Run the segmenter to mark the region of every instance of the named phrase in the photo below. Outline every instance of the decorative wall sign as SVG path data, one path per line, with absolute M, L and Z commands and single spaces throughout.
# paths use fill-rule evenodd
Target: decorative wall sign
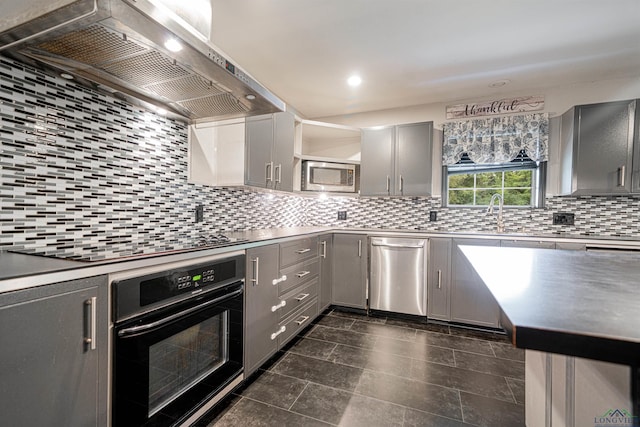
M 455 119 L 496 115 L 524 112 L 539 111 L 544 109 L 544 96 L 527 96 L 529 97 L 508 98 L 478 103 L 460 104 L 446 107 L 446 119 Z

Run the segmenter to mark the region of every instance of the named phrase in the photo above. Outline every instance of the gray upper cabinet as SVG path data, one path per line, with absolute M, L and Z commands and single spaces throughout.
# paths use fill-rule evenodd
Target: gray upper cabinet
M 487 287 L 466 258 L 458 246 L 463 245 L 486 246 L 500 246 L 500 240 L 470 239 L 453 239 L 453 243 L 451 263 L 451 321 L 486 327 L 499 328 L 499 307 L 495 299 Z
M 370 129 L 364 129 L 362 134 L 361 149 L 360 188 L 360 194 L 370 196 L 387 196 L 391 195 L 393 172 L 393 165 L 395 154 L 394 137 L 395 139 L 395 127 L 374 130 Z
M 320 235 L 318 239 L 320 264 L 320 274 L 319 307 L 320 312 L 329 307 L 332 301 L 332 269 L 333 265 L 332 261 L 333 257 L 333 234 Z
M 602 195 L 625 194 L 632 192 L 633 154 L 636 100 L 575 106 L 562 116 L 560 192 L 564 195 Z M 639 177 L 634 177 L 634 184 L 638 182 Z M 636 169 L 640 167 L 636 162 Z
M 332 296 L 333 303 L 341 306 L 364 309 L 366 308 L 367 264 L 367 235 L 362 235 L 336 234 L 333 240 L 333 273 Z
M 279 319 L 279 314 L 271 308 L 278 303 L 278 287 L 272 283 L 279 275 L 279 245 L 275 244 L 247 250 L 247 265 L 245 295 L 245 320 L 244 351 L 245 377 L 253 372 L 277 351 L 278 341 L 272 335 L 277 332 L 277 327 Z
M 396 126 L 395 194 L 401 196 L 425 196 L 431 194 L 432 168 L 432 145 L 433 125 L 432 122 L 420 123 Z
M 107 426 L 108 377 L 108 289 L 106 276 L 92 278 L 67 282 L 8 293 L 0 295 L 0 364 L 2 371 L 0 378 L 0 410 L 3 425 L 22 426 Z
M 426 196 L 431 194 L 432 152 L 433 124 L 429 122 L 401 125 L 380 129 L 364 129 L 362 136 L 361 169 L 360 182 L 361 194 L 367 196 Z
M 286 191 L 293 191 L 294 130 L 295 126 L 294 115 L 284 112 L 246 118 L 245 136 L 246 140 L 245 152 L 245 181 L 246 185 Z
M 450 305 L 450 285 L 451 263 L 451 253 L 452 239 L 446 238 L 430 238 L 429 243 L 428 283 L 427 312 L 427 317 L 434 319 L 446 321 L 451 320 Z

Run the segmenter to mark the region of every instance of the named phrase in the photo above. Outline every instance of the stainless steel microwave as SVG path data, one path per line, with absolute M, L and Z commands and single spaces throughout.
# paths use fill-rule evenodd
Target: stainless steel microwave
M 356 192 L 356 165 L 352 164 L 314 161 L 303 161 L 302 174 L 302 190 L 307 191 L 347 192 Z

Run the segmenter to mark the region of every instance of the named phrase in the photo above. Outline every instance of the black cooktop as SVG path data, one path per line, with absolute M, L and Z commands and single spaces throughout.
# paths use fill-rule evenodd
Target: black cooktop
M 117 260 L 142 257 L 163 255 L 230 246 L 248 241 L 248 239 L 241 237 L 230 237 L 223 234 L 207 234 L 200 233 L 191 235 L 167 236 L 163 234 L 161 238 L 144 241 L 136 241 L 131 237 L 124 236 L 116 238 L 102 238 L 98 243 L 94 242 L 81 244 L 71 244 L 67 241 L 64 246 L 50 246 L 27 248 L 16 248 L 8 251 L 18 253 L 87 262 Z

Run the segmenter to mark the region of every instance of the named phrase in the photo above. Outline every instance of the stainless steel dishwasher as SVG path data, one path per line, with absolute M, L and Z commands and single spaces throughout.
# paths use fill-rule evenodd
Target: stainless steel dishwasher
M 413 315 L 426 316 L 427 239 L 401 238 L 371 237 L 371 261 L 369 303 L 369 308 L 375 310 L 381 310 Z

